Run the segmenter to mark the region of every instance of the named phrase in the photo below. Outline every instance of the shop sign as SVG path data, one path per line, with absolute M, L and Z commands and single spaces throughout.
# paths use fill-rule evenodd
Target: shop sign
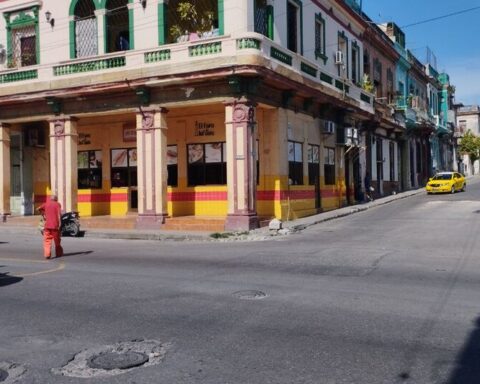
M 213 136 L 215 135 L 214 131 L 215 127 L 214 128 L 214 123 L 201 122 L 195 121 L 195 136 Z
M 136 140 L 136 128 L 124 128 L 123 131 L 123 141 L 126 142 L 135 142 Z

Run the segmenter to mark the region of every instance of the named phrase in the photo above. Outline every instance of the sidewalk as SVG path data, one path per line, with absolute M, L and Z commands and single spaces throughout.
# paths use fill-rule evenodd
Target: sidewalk
M 401 199 L 407 198 L 414 195 L 425 193 L 425 188 L 400 193 L 377 199 L 371 202 L 342 208 L 291 221 L 283 222 L 283 229 L 279 231 L 270 231 L 268 227 L 261 228 L 245 233 L 221 233 L 216 237 L 212 237 L 212 232 L 189 231 L 157 230 L 115 229 L 89 229 L 85 231 L 83 237 L 90 238 L 117 239 L 140 240 L 175 241 L 220 241 L 220 242 L 241 240 L 246 241 L 255 241 L 268 239 L 277 236 L 287 235 L 296 232 L 300 231 L 316 224 L 357 213 Z M 17 234 L 30 234 L 36 236 L 40 236 L 36 222 L 31 219 L 29 223 L 22 225 L 16 225 L 9 223 L 7 218 L 7 223 L 0 223 L 0 233 Z

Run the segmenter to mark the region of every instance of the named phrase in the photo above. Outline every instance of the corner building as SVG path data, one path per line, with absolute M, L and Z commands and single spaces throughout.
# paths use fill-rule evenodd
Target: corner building
M 81 216 L 134 216 L 138 228 L 159 228 L 177 217 L 188 216 L 221 219 L 225 230 L 250 229 L 271 218 L 292 219 L 343 206 L 361 200 L 362 171 L 358 161 L 361 152 L 360 133 L 363 126 L 374 118 L 374 95 L 362 89 L 363 47 L 361 37 L 367 25 L 344 1 L 324 0 L 289 0 L 282 2 L 267 0 L 201 0 L 197 1 L 161 0 L 74 0 L 70 1 L 8 0 L 0 3 L 0 63 L 0 215 L 31 215 L 50 193 L 56 193 L 65 211 L 78 210 Z M 193 21 L 179 10 L 188 3 L 198 16 Z

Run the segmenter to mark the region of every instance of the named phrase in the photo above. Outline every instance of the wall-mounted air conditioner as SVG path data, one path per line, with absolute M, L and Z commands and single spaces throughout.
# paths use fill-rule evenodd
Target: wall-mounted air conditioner
M 328 120 L 324 120 L 322 126 L 322 133 L 327 134 L 333 134 L 335 131 L 335 122 Z
M 343 52 L 341 51 L 336 51 L 335 56 L 335 64 L 340 65 L 344 64 L 344 59 Z

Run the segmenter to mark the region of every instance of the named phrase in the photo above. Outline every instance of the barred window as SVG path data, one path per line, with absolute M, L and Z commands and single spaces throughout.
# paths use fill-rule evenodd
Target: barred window
M 37 59 L 36 38 L 35 25 L 31 25 L 13 29 L 11 33 L 12 49 L 11 54 L 11 58 L 9 63 L 11 67 L 24 67 L 38 64 Z
M 75 57 L 77 58 L 98 55 L 98 44 L 97 21 L 94 11 L 95 11 L 95 6 L 92 0 L 81 0 L 76 4 L 74 13 L 75 37 Z

